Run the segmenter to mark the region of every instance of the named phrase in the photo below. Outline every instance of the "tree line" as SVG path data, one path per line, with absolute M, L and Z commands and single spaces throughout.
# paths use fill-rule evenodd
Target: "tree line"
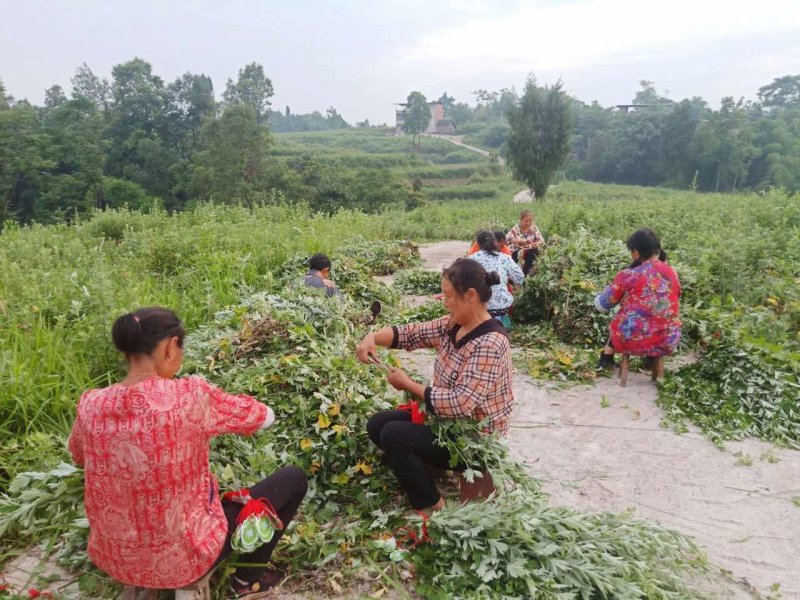
M 724 97 L 716 110 L 699 96 L 676 101 L 659 93 L 651 81 L 641 81 L 629 108 L 604 107 L 596 102 L 588 103 L 570 97 L 572 130 L 569 154 L 563 167 L 567 177 L 599 182 L 689 188 L 700 191 L 725 192 L 740 190 L 760 191 L 776 187 L 794 191 L 800 190 L 800 75 L 786 75 L 758 89 L 756 102 Z M 474 107 L 445 93 L 437 100 L 445 105 L 445 114 L 456 122 L 457 130 L 477 144 L 507 152 L 510 131 L 509 118 L 523 100 L 512 87 L 496 91 L 476 90 Z
M 272 109 L 273 85 L 258 62 L 249 64 L 227 81 L 219 101 L 209 76 L 187 72 L 172 82 L 164 82 L 146 61 L 137 58 L 113 67 L 110 81 L 98 76 L 84 63 L 75 71 L 69 94 L 56 84 L 47 90 L 43 107 L 12 98 L 0 84 L 0 228 L 7 220 L 49 222 L 71 219 L 94 208 L 128 206 L 135 209 L 158 205 L 170 210 L 181 210 L 200 200 L 252 202 L 269 198 L 274 201 L 307 201 L 314 210 L 332 211 L 344 207 L 373 211 L 392 203 L 414 207 L 420 193 L 394 171 L 365 168 L 342 169 L 309 155 L 284 159 L 274 156 L 272 132 L 338 129 L 351 127 L 335 108 L 303 115 Z M 468 140 L 506 154 L 515 176 L 543 193 L 557 168 L 569 178 L 640 185 L 663 185 L 706 191 L 763 190 L 776 187 L 800 191 L 800 75 L 781 77 L 760 88 L 755 103 L 724 97 L 718 110 L 699 97 L 675 101 L 658 92 L 652 82 L 643 80 L 628 112 L 568 97 L 559 86 L 540 87 L 530 78 L 521 97 L 512 87 L 496 91 L 476 90 L 474 104 L 460 102 L 445 92 L 439 98 L 446 116 Z M 409 97 L 409 123 L 414 122 L 415 108 L 423 131 L 429 117 L 426 97 L 415 91 Z M 367 120 L 356 126 L 370 127 Z
M 268 189 L 294 190 L 299 194 L 307 192 L 308 176 L 298 175 L 288 182 L 286 173 L 267 159 L 271 143 L 270 128 L 275 131 L 306 131 L 349 127 L 333 106 L 324 116 L 317 112 L 302 116 L 270 109 L 274 86 L 259 63 L 243 66 L 235 80 L 229 79 L 218 102 L 211 79 L 203 74 L 186 73 L 169 84 L 153 72 L 151 64 L 137 58 L 113 67 L 110 81 L 97 76 L 85 63 L 76 70 L 69 95 L 58 84 L 47 89 L 43 107 L 12 98 L 0 83 L 0 227 L 7 220 L 46 222 L 67 219 L 94 208 L 126 206 L 136 209 L 157 203 L 169 210 L 180 210 L 200 198 L 238 199 L 246 202 Z M 316 165 L 304 163 L 305 171 L 315 171 Z

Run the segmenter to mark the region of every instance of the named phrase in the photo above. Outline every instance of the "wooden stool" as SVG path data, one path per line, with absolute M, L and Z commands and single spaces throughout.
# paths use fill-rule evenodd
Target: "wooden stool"
M 211 573 L 189 585 L 179 589 L 175 590 L 175 600 L 211 600 L 211 595 L 209 582 Z M 159 590 L 125 585 L 123 592 L 123 600 L 158 600 Z
M 664 373 L 664 356 L 653 356 L 653 361 L 651 375 L 651 381 L 656 382 L 659 377 L 663 377 Z M 620 385 L 622 387 L 626 387 L 629 369 L 630 354 L 623 354 L 619 371 Z
M 476 476 L 473 482 L 468 482 L 462 473 L 459 473 L 459 481 L 460 501 L 462 504 L 475 499 L 486 499 L 496 491 L 491 474 L 487 471 L 481 471 L 481 477 Z

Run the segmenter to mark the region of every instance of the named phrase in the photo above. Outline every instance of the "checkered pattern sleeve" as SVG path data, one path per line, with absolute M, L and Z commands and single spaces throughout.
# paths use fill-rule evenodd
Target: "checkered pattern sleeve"
M 392 348 L 402 349 L 410 351 L 421 348 L 439 348 L 446 335 L 451 322 L 451 317 L 445 316 L 436 320 L 393 327 L 394 334 Z
M 507 337 L 497 334 L 489 334 L 481 337 L 473 349 L 453 386 L 448 388 L 435 386 L 426 387 L 425 399 L 428 406 L 439 416 L 451 418 L 473 415 L 479 407 L 490 419 L 507 411 L 512 397 L 510 388 L 506 390 L 498 389 L 498 383 L 504 380 L 509 367 L 510 346 Z

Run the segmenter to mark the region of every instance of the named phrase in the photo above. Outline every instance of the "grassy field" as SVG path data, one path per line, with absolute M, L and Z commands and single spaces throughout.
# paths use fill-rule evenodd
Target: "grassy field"
M 314 473 L 308 513 L 281 550 L 294 569 L 331 591 L 361 576 L 377 577 L 373 591 L 396 584 L 425 590 L 429 597 L 448 597 L 452 590 L 483 585 L 484 598 L 520 592 L 533 580 L 547 599 L 562 591 L 616 591 L 619 598 L 680 596 L 687 562 L 702 570 L 700 553 L 684 540 L 619 516 L 588 517 L 552 510 L 513 466 L 496 459 L 523 498 L 501 499 L 483 522 L 481 550 L 463 548 L 446 532 L 467 529 L 477 514 L 449 511 L 437 531 L 449 549 L 436 560 L 454 560 L 464 569 L 443 580 L 437 578 L 430 554 L 393 554 L 385 533 L 402 522 L 402 503 L 390 492 L 391 482 L 363 435 L 363 420 L 390 399 L 380 377 L 355 363 L 351 352 L 359 333 L 355 304 L 337 307 L 318 299 L 307 305 L 285 289 L 303 257 L 322 250 L 339 258 L 335 273 L 354 297 L 384 296 L 390 315 L 397 316 L 391 293 L 371 282 L 382 240 L 469 240 L 480 227 L 509 229 L 521 209 L 510 198 L 521 188 L 493 164 L 441 140 L 423 138 L 421 153 L 408 153 L 409 138 L 346 131 L 275 136 L 278 155 L 289 158 L 308 153 L 335 164 L 388 168 L 409 179 L 422 178 L 429 203 L 413 211 L 391 210 L 375 215 L 344 211 L 331 216 L 312 215 L 304 205 L 259 207 L 203 206 L 183 214 L 107 212 L 79 224 L 4 230 L 0 237 L 0 488 L 7 492 L 0 503 L 0 533 L 5 557 L 39 540 L 80 549 L 86 527 L 68 532 L 70 519 L 80 518 L 80 486 L 63 487 L 62 476 L 74 484 L 74 474 L 44 476 L 40 495 L 35 480 L 8 487 L 21 471 L 45 472 L 67 458 L 63 447 L 81 391 L 117 380 L 123 367 L 108 338 L 114 317 L 142 305 L 161 304 L 175 308 L 193 334 L 187 369 L 231 388 L 258 394 L 293 414 L 261 451 L 255 441 L 225 440 L 215 447 L 215 469 L 224 483 L 232 483 L 229 468 L 247 480 L 289 460 Z M 598 322 L 590 314 L 589 296 L 627 262 L 620 244 L 635 227 L 653 226 L 685 284 L 684 309 L 686 344 L 701 354 L 699 362 L 666 378 L 660 398 L 675 427 L 688 417 L 717 439 L 753 434 L 791 446 L 800 444 L 800 415 L 797 408 L 800 346 L 800 200 L 777 191 L 766 195 L 705 195 L 671 190 L 565 183 L 553 188 L 545 201 L 529 205 L 551 246 L 540 273 L 527 284 L 519 306 L 533 306 L 546 286 L 557 302 L 585 307 L 588 347 L 596 343 Z M 254 322 L 268 315 L 287 330 L 287 342 L 258 357 L 240 361 L 216 356 L 246 319 Z M 542 520 L 543 529 L 518 535 L 510 554 L 494 544 L 516 502 L 530 502 L 530 518 Z M 544 328 L 563 351 L 552 314 L 539 314 L 533 307 L 519 319 Z M 475 552 L 494 555 L 497 577 L 482 572 L 483 582 L 470 579 L 483 563 Z M 333 438 L 324 417 L 335 403 L 340 425 L 353 435 Z M 322 387 L 306 372 L 315 365 L 337 375 Z M 580 540 L 600 536 L 609 546 L 589 553 Z M 414 564 L 421 574 L 416 584 L 403 584 L 403 573 Z M 544 561 L 540 555 L 548 540 L 560 545 L 559 553 Z M 306 349 L 307 366 L 296 358 L 298 347 Z M 519 569 L 537 573 L 532 580 Z

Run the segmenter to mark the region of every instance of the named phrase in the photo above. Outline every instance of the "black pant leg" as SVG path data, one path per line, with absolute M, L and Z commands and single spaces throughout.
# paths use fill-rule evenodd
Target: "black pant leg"
M 260 577 L 265 568 L 263 564 L 268 562 L 274 549 L 294 516 L 307 491 L 308 479 L 302 469 L 286 465 L 249 489 L 252 498 L 266 498 L 272 505 L 282 522 L 284 530 L 276 530 L 273 540 L 257 548 L 254 552 L 239 556 L 240 562 L 256 564 L 260 566 L 238 567 L 235 574 L 238 579 L 248 582 L 254 582 Z M 237 525 L 236 520 L 243 506 L 239 503 L 223 501 L 223 507 L 228 523 L 228 535 L 222 551 L 214 566 L 222 562 L 231 552 L 231 536 Z
M 511 257 L 514 262 L 518 264 L 519 254 L 520 250 L 516 250 L 512 252 Z
M 535 249 L 530 249 L 525 252 L 524 257 L 523 274 L 527 276 L 529 273 L 533 265 L 533 262 L 536 260 L 537 252 Z
M 385 425 L 394 421 L 411 422 L 411 415 L 409 411 L 401 410 L 385 410 L 377 413 L 370 417 L 367 423 L 367 430 L 368 436 L 373 443 L 380 448 L 382 448 L 380 441 L 381 432 Z
M 436 437 L 428 426 L 397 420 L 385 424 L 381 430 L 380 439 L 380 447 L 385 451 L 388 463 L 413 507 L 417 509 L 428 507 L 438 502 L 441 496 L 435 483 L 426 466 L 431 465 L 444 469 L 449 469 L 450 454 L 444 447 L 436 445 Z

